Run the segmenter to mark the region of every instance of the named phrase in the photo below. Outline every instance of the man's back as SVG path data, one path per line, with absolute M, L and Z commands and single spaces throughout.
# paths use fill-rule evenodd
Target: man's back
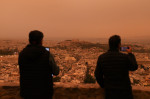
M 24 96 L 38 96 L 49 95 L 51 93 L 53 84 L 52 83 L 52 66 L 50 66 L 49 61 L 49 52 L 45 50 L 45 48 L 41 46 L 35 45 L 28 45 L 27 47 L 23 49 L 24 50 L 20 53 L 19 57 L 20 75 L 20 81 L 21 95 Z
M 98 62 L 100 62 L 102 70 L 103 70 L 104 82 L 105 82 L 104 84 L 105 88 L 112 89 L 130 89 L 131 87 L 131 85 L 129 77 L 129 70 L 130 62 L 128 58 L 129 56 L 125 54 L 121 53 L 117 51 L 109 51 L 100 56 Z
M 134 55 L 130 53 L 131 54 L 125 54 L 121 53 L 117 50 L 109 50 L 109 51 L 99 56 L 96 69 L 95 71 L 95 75 L 98 83 L 99 83 L 102 88 L 105 88 L 105 93 L 106 99 L 133 99 L 132 93 L 132 89 L 129 77 L 129 70 L 133 71 L 137 69 L 138 66 L 135 59 Z
M 137 70 L 138 66 L 134 55 L 132 53 L 132 48 L 130 47 L 125 47 L 128 49 L 124 50 L 129 54 L 126 54 L 120 53 L 121 44 L 121 40 L 120 36 L 116 35 L 114 35 L 109 38 L 109 48 L 108 52 L 105 53 L 99 56 L 97 63 L 96 69 L 95 72 L 95 76 L 97 81 L 101 87 L 105 89 L 105 98 L 108 99 L 133 99 L 131 83 L 130 82 L 129 75 L 129 71 L 132 71 Z

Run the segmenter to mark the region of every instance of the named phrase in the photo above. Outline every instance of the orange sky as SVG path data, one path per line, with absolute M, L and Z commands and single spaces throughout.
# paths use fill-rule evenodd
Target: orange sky
M 52 37 L 59 38 L 105 38 L 111 36 L 109 35 L 118 34 L 125 38 L 130 38 L 135 36 L 138 37 L 150 37 L 150 0 L 0 0 L 0 38 L 27 38 L 29 31 L 37 29 L 43 32 L 47 38 L 54 38 Z

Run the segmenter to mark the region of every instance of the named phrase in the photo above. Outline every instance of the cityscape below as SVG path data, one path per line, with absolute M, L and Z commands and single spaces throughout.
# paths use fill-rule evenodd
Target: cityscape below
M 94 78 L 94 73 L 98 57 L 98 56 L 102 54 L 108 50 L 108 44 L 101 41 L 93 41 L 95 42 L 83 40 L 74 39 L 72 40 L 64 40 L 60 41 L 48 40 L 44 41 L 44 46 L 50 48 L 50 51 L 53 55 L 57 64 L 60 68 L 60 73 L 58 76 L 54 77 L 54 82 L 68 83 L 69 82 L 77 84 L 90 83 L 96 83 L 95 76 Z M 19 73 L 18 56 L 19 52 L 28 44 L 28 41 L 24 40 L 0 40 L 0 83 L 8 83 L 6 82 L 15 83 L 19 83 Z M 123 43 L 122 46 L 131 46 L 132 48 L 139 66 L 138 70 L 129 73 L 132 85 L 136 86 L 149 87 L 150 85 L 150 44 L 143 45 L 142 43 L 128 42 L 127 43 Z

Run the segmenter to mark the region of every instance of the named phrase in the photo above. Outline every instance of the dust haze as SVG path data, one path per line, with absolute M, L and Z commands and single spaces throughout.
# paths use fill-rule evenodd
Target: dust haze
M 112 35 L 115 34 L 121 35 L 123 39 L 132 38 L 140 38 L 145 39 L 150 37 L 150 27 L 149 29 L 150 23 L 150 0 L 93 0 L 35 0 L 0 0 L 0 13 L 1 11 L 0 20 L 0 29 L 1 39 L 27 39 L 28 33 L 32 30 L 39 30 L 44 33 L 46 38 L 107 38 Z

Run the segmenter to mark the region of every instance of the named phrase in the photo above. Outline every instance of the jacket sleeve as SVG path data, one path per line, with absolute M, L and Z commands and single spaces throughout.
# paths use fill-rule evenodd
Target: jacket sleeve
M 128 56 L 129 65 L 129 69 L 130 71 L 134 71 L 138 69 L 137 61 L 136 60 L 135 56 L 131 53 L 129 53 Z
M 59 66 L 57 66 L 53 56 L 52 55 L 51 53 L 49 59 L 50 59 L 50 63 L 52 66 L 52 74 L 54 75 L 58 75 L 59 73 Z
M 103 88 L 104 88 L 104 84 L 103 71 L 100 61 L 100 57 L 99 56 L 97 63 L 97 65 L 95 71 L 95 77 L 99 85 Z

